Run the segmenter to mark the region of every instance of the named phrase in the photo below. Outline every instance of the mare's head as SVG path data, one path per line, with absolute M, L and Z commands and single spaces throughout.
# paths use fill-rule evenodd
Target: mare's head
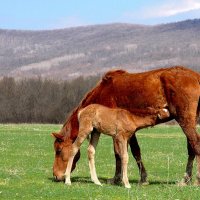
M 72 141 L 70 138 L 66 138 L 62 135 L 58 133 L 52 133 L 52 135 L 55 139 L 54 143 L 55 157 L 54 163 L 53 166 L 53 174 L 55 181 L 60 181 L 64 180 L 64 175 L 67 167 L 68 161 L 70 154 L 72 146 Z M 73 163 L 72 167 L 72 171 L 74 170 L 76 166 L 76 162 L 78 161 L 80 156 L 80 152 L 78 152 L 75 157 Z

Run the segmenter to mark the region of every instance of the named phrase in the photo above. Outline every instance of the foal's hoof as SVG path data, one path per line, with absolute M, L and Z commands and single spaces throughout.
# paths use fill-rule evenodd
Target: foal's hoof
M 65 181 L 65 184 L 70 186 L 71 184 L 71 182 L 67 181 Z
M 102 186 L 101 182 L 99 181 L 94 181 L 95 184 L 101 186 Z
M 125 184 L 125 188 L 130 189 L 131 187 L 130 183 L 129 185 L 128 183 L 126 186 Z

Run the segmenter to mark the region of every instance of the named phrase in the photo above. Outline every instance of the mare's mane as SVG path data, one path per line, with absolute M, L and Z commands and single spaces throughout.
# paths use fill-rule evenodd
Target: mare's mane
M 71 112 L 64 123 L 62 128 L 61 133 L 64 137 L 70 137 L 72 126 L 75 125 L 76 130 L 78 127 L 78 121 L 77 116 L 78 110 L 92 103 L 98 103 L 99 101 L 98 97 L 99 98 L 102 87 L 103 87 L 106 85 L 111 83 L 114 76 L 124 74 L 122 73 L 127 73 L 126 71 L 122 70 L 111 70 L 113 71 L 108 71 L 101 79 L 94 88 L 87 93 L 83 98 L 78 106 L 74 109 Z

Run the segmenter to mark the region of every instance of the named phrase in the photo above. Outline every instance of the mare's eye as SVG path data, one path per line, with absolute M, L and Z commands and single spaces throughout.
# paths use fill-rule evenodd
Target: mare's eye
M 59 155 L 61 153 L 62 149 L 58 149 L 57 151 L 56 149 L 56 155 Z
M 62 143 L 63 141 L 63 140 L 58 138 L 57 141 L 58 143 Z

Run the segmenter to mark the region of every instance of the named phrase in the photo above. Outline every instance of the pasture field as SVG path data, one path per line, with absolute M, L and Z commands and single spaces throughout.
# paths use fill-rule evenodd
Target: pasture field
M 144 129 L 138 132 L 137 135 L 142 152 L 143 158 L 148 174 L 150 185 L 146 186 L 139 186 L 138 183 L 139 176 L 136 164 L 129 151 L 130 158 L 129 162 L 128 174 L 132 189 L 127 189 L 120 185 L 111 185 L 107 183 L 107 179 L 113 177 L 115 166 L 112 139 L 107 136 L 101 136 L 100 141 L 97 147 L 96 160 L 97 173 L 101 182 L 104 183 L 102 187 L 93 184 L 90 180 L 89 170 L 86 151 L 88 142 L 85 141 L 81 149 L 82 155 L 76 169 L 72 174 L 72 186 L 67 186 L 62 182 L 57 183 L 52 181 L 52 167 L 54 158 L 53 143 L 53 139 L 50 135 L 51 132 L 60 130 L 61 125 L 22 124 L 10 124 L 4 125 L 3 123 L 0 127 L 0 199 L 27 199 L 62 199 L 66 199 L 111 200 L 127 200 L 131 199 L 136 200 L 146 200 L 150 199 L 161 200 L 165 199 L 182 200 L 196 200 L 200 198 L 200 188 L 192 185 L 184 187 L 178 187 L 177 183 L 182 179 L 185 169 L 187 157 L 186 140 L 182 132 L 178 126 L 157 126 L 153 128 Z M 195 161 L 194 174 L 194 179 L 196 172 L 196 163 Z

